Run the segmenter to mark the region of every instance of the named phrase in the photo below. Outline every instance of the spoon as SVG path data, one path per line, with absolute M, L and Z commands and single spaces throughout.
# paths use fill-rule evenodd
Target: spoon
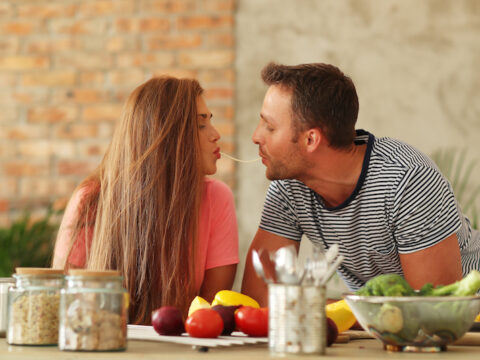
M 276 251 L 275 256 L 275 270 L 277 278 L 281 283 L 290 284 L 299 284 L 298 263 L 296 248 L 293 246 L 287 246 L 281 248 Z
M 272 282 L 271 279 L 267 279 L 258 253 L 254 248 L 252 251 L 252 263 L 255 270 L 257 274 L 263 281 L 267 283 L 271 283 Z

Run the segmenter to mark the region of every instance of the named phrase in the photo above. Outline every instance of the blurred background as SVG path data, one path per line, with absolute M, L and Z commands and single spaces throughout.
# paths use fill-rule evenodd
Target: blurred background
M 198 78 L 206 90 L 206 98 L 220 133 L 222 151 L 246 160 L 258 157 L 258 149 L 250 140 L 257 123 L 265 89 L 259 75 L 263 66 L 270 61 L 288 64 L 324 62 L 336 65 L 355 81 L 360 102 L 358 126 L 378 136 L 390 136 L 407 142 L 434 158 L 452 183 L 463 208 L 476 225 L 480 203 L 480 145 L 480 0 L 119 0 L 6 0 L 0 2 L 0 262 L 7 277 L 13 266 L 47 262 L 62 209 L 77 184 L 99 164 L 127 96 L 136 86 L 155 75 L 168 74 Z M 262 163 L 236 164 L 224 157 L 219 162 L 217 177 L 231 186 L 235 194 L 239 224 L 241 259 L 234 288 L 239 289 L 246 250 L 257 229 L 268 184 Z

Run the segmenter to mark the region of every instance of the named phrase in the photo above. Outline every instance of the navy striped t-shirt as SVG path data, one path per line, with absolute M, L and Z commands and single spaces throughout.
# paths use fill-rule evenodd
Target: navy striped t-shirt
M 461 252 L 463 273 L 480 268 L 480 233 L 472 233 L 470 222 L 462 213 L 449 183 L 430 159 L 419 151 L 403 142 L 389 138 L 376 138 L 371 134 L 362 130 L 357 130 L 356 144 L 368 144 L 360 177 L 354 192 L 342 205 L 327 209 L 319 195 L 298 180 L 282 180 L 272 181 L 267 193 L 260 224 L 261 229 L 289 239 L 300 241 L 305 234 L 313 244 L 325 249 L 337 243 L 345 259 L 338 272 L 352 291 L 364 285 L 367 280 L 379 274 L 396 273 L 403 275 L 399 255 L 415 252 L 433 246 L 454 233 L 457 235 Z

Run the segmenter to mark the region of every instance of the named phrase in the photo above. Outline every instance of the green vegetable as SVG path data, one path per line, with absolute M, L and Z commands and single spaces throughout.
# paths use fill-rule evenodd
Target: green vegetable
M 425 296 L 471 296 L 476 294 L 480 289 L 480 271 L 472 270 L 469 274 L 462 279 L 454 283 L 447 285 L 442 285 L 435 287 L 429 283 L 425 284 L 420 291 L 420 295 Z
M 415 291 L 401 275 L 395 274 L 383 274 L 375 277 L 371 279 L 366 282 L 365 286 L 356 291 L 356 295 L 371 296 L 410 296 L 415 295 Z

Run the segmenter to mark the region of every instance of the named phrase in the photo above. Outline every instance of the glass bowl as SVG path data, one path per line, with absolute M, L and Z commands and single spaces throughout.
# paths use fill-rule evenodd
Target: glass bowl
M 464 335 L 471 327 L 477 315 L 480 311 L 480 296 L 455 297 L 451 296 L 434 297 L 414 296 L 397 297 L 375 296 L 363 296 L 348 294 L 344 298 L 362 327 L 373 336 L 382 341 L 386 350 L 393 351 L 432 352 L 443 351 L 447 349 L 447 345 L 452 343 Z

